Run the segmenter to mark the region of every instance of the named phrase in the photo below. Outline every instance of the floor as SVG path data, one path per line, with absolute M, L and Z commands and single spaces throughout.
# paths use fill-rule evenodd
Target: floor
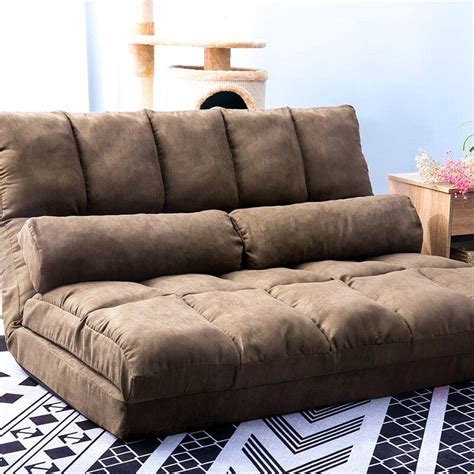
M 177 472 L 200 473 L 294 473 L 335 472 L 356 473 L 413 472 L 428 473 L 437 471 L 474 472 L 474 382 L 412 392 L 400 396 L 371 400 L 263 419 L 161 438 L 124 443 L 85 418 L 30 379 L 6 350 L 2 326 L 0 321 L 0 472 L 50 473 L 54 472 L 133 473 L 166 473 Z

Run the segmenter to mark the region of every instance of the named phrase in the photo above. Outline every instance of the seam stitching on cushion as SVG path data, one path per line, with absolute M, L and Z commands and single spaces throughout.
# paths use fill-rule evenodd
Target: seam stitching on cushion
M 388 365 L 390 366 L 374 366 L 338 372 L 333 374 L 329 373 L 300 378 L 295 380 L 287 380 L 271 384 L 267 384 L 243 387 L 205 392 L 207 393 L 216 393 L 232 391 L 243 391 L 256 389 L 267 386 L 276 386 L 284 384 L 293 383 L 338 374 L 349 373 L 353 372 L 353 373 L 385 367 L 392 367 L 403 366 L 409 364 L 414 364 L 430 360 L 437 360 L 449 358 L 453 356 L 439 356 L 435 357 L 417 360 L 405 361 Z M 165 400 L 175 398 L 181 398 L 179 399 L 195 396 L 204 393 L 204 392 L 196 392 L 177 396 L 160 398 L 133 402 L 122 400 L 118 400 L 125 404 L 134 405 L 155 400 Z M 73 354 L 68 351 L 66 351 L 69 355 L 94 372 L 100 377 L 102 377 L 107 380 L 108 379 L 88 366 Z M 23 328 L 27 331 L 30 332 L 43 340 L 50 342 L 53 346 L 58 347 L 61 351 L 61 347 L 33 331 L 27 328 Z M 457 356 L 474 355 L 474 352 L 462 352 L 454 355 Z M 65 362 L 71 369 L 76 370 L 66 360 Z
M 391 346 L 403 344 L 410 344 L 410 341 L 397 341 L 399 342 L 394 342 L 375 344 L 370 344 L 359 346 L 341 349 L 335 351 L 321 352 L 314 352 L 307 354 L 302 354 L 286 355 L 285 357 L 266 359 L 261 359 L 254 361 L 241 364 L 242 369 L 243 368 L 268 362 L 275 362 L 284 361 L 288 359 L 328 356 L 332 357 L 336 354 L 357 349 L 384 346 Z M 135 375 L 137 378 L 151 376 L 155 376 L 164 373 L 202 367 L 231 367 L 236 365 L 227 363 L 225 364 L 204 364 L 185 366 L 175 369 L 169 369 L 161 370 L 158 372 L 151 373 L 144 375 Z M 228 337 L 231 338 L 227 334 L 223 333 Z M 454 336 L 459 335 L 456 332 Z M 214 323 L 210 323 L 215 327 Z M 465 331 L 468 332 L 474 332 L 474 331 Z M 199 313 L 201 317 L 205 318 Z M 217 327 L 221 331 L 221 329 Z
M 355 109 L 352 105 L 348 104 L 346 104 L 341 107 L 345 107 L 351 109 L 354 115 L 358 133 L 357 134 L 359 147 L 363 161 L 363 167 L 367 174 L 365 178 L 366 178 L 370 189 L 370 193 L 369 196 L 373 196 L 373 189 L 372 184 L 370 179 L 368 163 L 363 152 L 362 147 L 362 143 L 360 129 L 360 124 Z
M 13 258 L 14 252 L 12 237 L 10 233 L 7 228 L 8 226 L 7 221 L 2 221 L 3 229 L 6 233 L 10 244 L 10 248 L 11 252 L 9 254 L 9 258 L 10 256 L 15 272 L 15 277 L 17 293 L 17 310 L 14 312 L 18 312 L 18 319 L 12 322 L 20 321 L 22 316 L 20 310 L 21 305 L 20 298 L 20 287 L 18 277 L 18 269 L 15 263 L 15 259 Z M 2 275 L 5 270 L 2 266 Z M 26 266 L 26 261 L 25 264 Z
M 82 315 L 78 312 L 69 310 L 58 305 L 53 302 L 45 299 L 48 293 L 41 295 L 41 301 L 43 301 L 66 311 L 78 318 L 81 319 L 87 318 L 90 315 L 98 311 L 115 308 L 126 304 L 149 300 L 155 298 L 162 296 L 173 296 L 171 295 L 164 295 L 160 294 L 148 297 L 141 299 L 120 303 L 109 306 L 103 306 L 99 308 L 94 309 L 87 313 Z M 151 290 L 158 291 L 155 288 L 144 285 L 142 285 Z
M 224 129 L 224 133 L 226 142 L 228 147 L 228 158 L 230 161 L 232 168 L 232 173 L 235 185 L 235 188 L 237 196 L 237 208 L 240 207 L 240 194 L 237 179 L 235 164 L 234 154 L 232 152 L 231 144 L 229 139 L 226 121 L 221 107 L 218 108 Z
M 308 187 L 308 180 L 307 178 L 308 174 L 306 160 L 305 160 L 301 146 L 300 139 L 295 123 L 295 121 L 292 109 L 288 106 L 287 108 L 289 112 L 291 121 L 293 125 L 293 128 L 295 133 L 296 139 L 300 153 L 301 161 L 302 163 L 305 180 L 304 180 L 306 192 L 306 202 L 309 202 L 310 200 L 309 192 Z
M 267 289 L 263 290 L 271 297 L 277 301 L 292 309 L 302 316 L 306 321 L 307 317 L 303 312 L 302 312 L 292 305 L 285 302 L 274 296 L 270 293 L 271 289 L 267 290 Z M 329 337 L 316 321 L 311 318 L 309 318 L 312 323 L 318 328 L 326 340 L 330 349 L 332 349 L 333 345 L 330 341 Z M 334 351 L 330 351 L 333 352 L 339 352 L 336 350 Z M 277 286 L 279 285 L 274 285 Z
M 62 112 L 66 118 L 69 124 L 75 145 L 77 153 L 79 165 L 81 169 L 84 182 L 85 195 L 86 199 L 85 208 L 85 214 L 88 214 L 90 197 L 88 180 L 85 169 L 84 162 L 77 135 L 76 130 L 68 113 Z
M 395 342 L 376 344 L 368 344 L 351 348 L 347 348 L 329 352 L 318 352 L 311 354 L 312 356 L 331 355 L 346 351 L 350 351 L 358 348 L 383 346 L 401 344 L 409 344 L 413 341 L 400 341 Z M 218 326 L 211 322 L 200 312 L 192 306 L 182 297 L 176 297 L 181 300 L 191 309 L 208 323 L 220 331 L 235 344 L 235 341 L 220 328 Z M 438 338 L 443 338 L 449 336 L 456 336 L 474 332 L 474 329 L 470 329 L 453 333 L 441 335 L 430 338 L 419 339 L 414 341 L 416 343 L 435 340 Z M 203 365 L 191 366 L 184 366 L 178 369 L 164 370 L 146 375 L 158 375 L 164 372 L 168 372 L 176 370 L 182 370 L 196 367 L 219 366 L 232 366 L 235 364 L 201 364 Z M 240 365 L 243 367 L 254 364 L 258 364 L 264 361 L 272 361 L 285 360 L 288 358 L 307 357 L 307 355 L 304 354 L 300 355 L 290 355 L 283 358 L 273 359 L 264 359 Z M 114 340 L 104 334 L 97 331 L 86 323 L 87 327 L 98 334 L 110 340 L 122 350 Z M 272 298 L 302 314 L 299 310 L 288 304 L 269 294 Z M 55 304 L 42 300 L 41 301 L 58 308 L 75 316 L 75 315 Z M 140 375 L 134 375 L 134 377 L 143 377 Z M 322 330 L 321 331 L 326 338 L 326 336 Z M 234 290 L 237 291 L 245 291 L 243 290 Z M 267 290 L 262 290 L 267 293 Z
M 79 320 L 79 325 L 78 329 L 80 330 L 81 325 L 84 325 L 93 332 L 100 336 L 105 338 L 117 347 L 122 354 L 126 365 L 132 378 L 134 376 L 132 373 L 128 364 L 128 359 L 127 359 L 123 350 L 113 339 L 98 331 L 88 325 L 86 320 Z M 52 341 L 48 338 L 39 334 L 26 326 L 23 326 L 27 329 L 39 335 L 45 339 L 55 344 L 59 347 L 61 347 L 69 353 L 74 355 L 72 351 L 67 347 L 57 341 Z M 122 387 L 121 387 L 114 381 L 109 378 L 108 375 L 103 374 L 98 367 L 92 366 L 82 361 L 86 365 L 96 371 L 106 378 L 118 388 L 122 391 Z M 61 307 L 52 303 L 40 299 L 38 301 L 57 308 L 67 313 L 71 314 L 71 316 L 76 317 L 76 315 Z M 91 360 L 91 364 L 95 363 Z M 74 356 L 77 357 L 79 360 L 79 356 Z
M 218 326 L 212 322 L 207 319 L 200 311 L 195 308 L 182 297 L 179 298 L 191 309 L 209 324 L 213 327 L 215 328 L 227 338 L 231 340 L 231 341 L 235 347 L 239 358 L 239 369 L 242 365 L 242 362 L 241 355 L 240 351 L 238 350 L 238 346 L 237 344 L 231 336 L 226 333 Z M 238 291 L 240 290 L 235 290 Z M 231 365 L 233 364 L 228 364 Z
M 241 227 L 236 217 L 230 213 L 229 215 L 242 241 L 243 246 L 242 251 L 242 255 L 241 259 L 242 265 L 241 269 L 246 268 L 259 268 L 258 263 L 256 266 L 255 264 L 251 265 L 250 262 L 250 256 L 256 259 L 256 255 L 252 250 L 250 232 L 244 227 L 246 226 Z
M 255 361 L 244 363 L 238 366 L 239 369 L 259 365 L 263 363 L 271 363 L 301 358 L 302 359 L 324 357 L 329 357 L 333 358 L 335 354 L 360 349 L 370 348 L 380 346 L 386 346 L 405 345 L 410 344 L 410 341 L 400 341 L 396 342 L 376 344 L 370 344 L 326 352 L 315 352 L 307 354 L 302 354 L 288 355 L 284 357 L 267 359 L 260 359 Z M 145 375 L 136 375 L 135 378 L 143 378 L 151 376 L 156 376 L 164 373 L 182 370 L 205 367 L 235 367 L 235 364 L 199 364 L 201 365 L 190 366 L 186 366 L 176 369 L 163 370 L 159 372 L 150 373 Z M 333 373 L 329 372 L 319 374 L 319 376 L 330 375 Z M 384 367 L 382 366 L 371 366 L 367 368 Z M 415 361 L 404 361 L 407 362 L 417 362 Z M 364 368 L 354 370 L 364 370 Z M 335 373 L 342 373 L 347 371 L 345 371 Z M 446 356 L 438 356 L 442 358 Z M 196 393 L 203 393 L 201 392 L 193 392 Z
M 35 231 L 34 231 L 32 222 L 28 219 L 25 223 L 29 230 L 32 238 L 33 243 L 37 251 L 39 259 L 39 264 L 40 268 L 39 269 L 40 273 L 39 275 L 40 279 L 38 287 L 41 287 L 41 285 L 43 281 L 43 260 L 41 248 L 39 246 L 37 241 L 37 237 Z M 27 266 L 29 270 L 30 270 L 28 266 L 28 263 Z M 31 276 L 31 271 L 30 274 Z
M 416 268 L 415 271 L 420 274 L 425 278 L 439 286 L 443 288 L 448 289 L 455 292 L 472 299 L 474 299 L 474 295 L 470 296 L 460 291 L 453 289 L 449 286 L 443 283 L 435 281 L 423 273 L 422 269 L 429 269 L 432 267 L 424 267 L 420 268 Z M 461 270 L 466 268 L 470 268 L 469 265 L 468 267 L 450 268 L 440 268 L 443 270 Z M 436 267 L 433 269 L 437 269 Z
M 182 298 L 188 296 L 216 291 L 223 291 L 230 292 L 246 290 L 253 289 L 257 289 L 254 287 L 246 287 L 242 286 L 242 287 L 230 289 L 214 289 L 184 292 L 184 293 L 169 292 L 165 293 L 161 293 L 157 296 L 167 297 L 171 297 L 170 296 L 178 298 Z M 222 277 L 218 275 L 214 276 L 224 281 L 233 282 L 233 281 Z M 139 283 L 146 287 L 152 289 L 159 291 L 158 289 L 154 287 L 149 285 L 145 285 L 144 283 Z M 241 270 L 236 270 L 239 271 Z M 159 278 L 161 277 L 156 277 Z M 98 310 L 93 310 L 96 311 Z
M 374 298 L 367 295 L 361 291 L 351 287 L 349 284 L 354 278 L 360 278 L 360 277 L 353 277 L 347 282 L 342 282 L 347 285 L 349 289 L 356 292 L 372 301 L 386 309 L 394 313 L 403 323 L 410 333 L 411 337 L 411 343 L 415 341 L 413 332 L 407 321 L 405 319 L 397 310 L 389 308 L 382 304 Z M 368 277 L 361 277 L 366 279 Z M 390 273 L 396 273 L 394 272 L 387 272 Z M 379 276 L 378 274 L 374 276 Z M 381 276 L 386 274 L 382 274 Z M 401 271 L 403 270 L 398 270 Z
M 473 299 L 472 298 L 464 294 L 450 288 L 444 285 L 442 285 L 433 281 L 418 271 L 420 268 L 415 268 L 405 268 L 404 270 L 413 272 L 419 275 L 424 279 L 436 286 L 455 293 L 469 299 Z M 403 320 L 408 328 L 412 336 L 412 341 L 417 341 L 417 339 L 414 339 L 414 335 L 408 323 L 403 316 L 398 310 L 394 309 L 386 308 L 395 313 L 399 318 Z M 386 307 L 383 305 L 374 298 L 364 294 L 359 290 L 355 289 L 348 285 L 351 290 L 356 291 L 370 299 L 380 305 Z M 461 334 L 465 332 L 469 332 L 472 330 L 467 330 L 456 333 L 450 333 L 449 335 Z M 442 337 L 447 335 L 442 335 L 434 337 Z M 357 278 L 368 278 L 366 277 L 354 277 Z M 424 268 L 432 268 L 430 267 L 421 267 Z M 393 273 L 392 271 L 388 273 Z
M 105 376 L 93 368 L 91 367 L 68 350 L 62 347 L 58 344 L 52 341 L 32 330 L 28 328 L 23 326 L 22 328 L 27 331 L 30 332 L 41 339 L 51 344 L 61 350 L 63 350 L 69 354 L 69 355 L 77 360 L 82 364 L 95 373 L 109 382 L 120 391 L 118 387 Z M 70 368 L 75 371 L 75 369 L 69 362 L 64 359 L 61 360 Z M 119 400 L 120 402 L 125 403 L 130 403 L 125 400 Z M 44 382 L 39 381 L 42 383 Z
M 163 212 L 170 212 L 167 208 L 168 202 L 168 185 L 165 170 L 166 167 L 164 158 L 166 155 L 163 150 L 159 142 L 157 131 L 153 125 L 149 112 L 149 110 L 145 110 L 146 115 L 151 129 L 155 146 L 157 153 L 157 159 L 162 179 L 163 187 Z
M 3 166 L 3 162 L 4 161 L 0 160 L 0 198 L 1 204 L 0 202 L 1 208 L 1 218 L 2 222 L 5 217 L 4 200 L 4 182 L 5 174 Z M 4 151 L 2 150 L 0 150 L 0 151 Z
M 5 170 L 3 166 L 3 160 L 0 160 L 0 185 L 1 217 L 2 222 L 5 218 L 5 201 L 4 186 Z M 5 147 L 0 147 L 0 151 L 5 151 L 9 148 Z M 9 216 L 12 217 L 21 217 L 19 216 Z M 7 120 L 7 125 L 4 127 L 8 127 L 8 122 Z M 11 132 L 11 128 L 9 131 Z
M 411 335 L 413 342 L 414 338 L 414 335 L 408 323 L 398 311 L 394 309 L 389 308 L 381 303 L 376 299 L 367 295 L 361 291 L 350 286 L 350 284 L 354 279 L 365 278 L 370 278 L 375 277 L 382 276 L 408 270 L 410 270 L 406 268 L 402 268 L 399 270 L 395 270 L 387 272 L 382 274 L 365 276 L 361 276 L 351 277 L 346 281 L 342 282 L 347 285 L 349 289 L 358 293 L 364 297 L 369 299 L 377 304 L 390 311 L 394 313 L 402 320 L 409 331 Z
M 243 267 L 247 265 L 247 257 L 246 246 L 244 238 L 236 221 L 231 215 L 232 214 L 227 214 L 231 222 L 234 229 L 238 235 L 241 242 L 241 248 L 240 265 L 240 269 L 245 268 Z
M 270 384 L 265 384 L 243 387 L 221 390 L 210 392 L 201 392 L 192 394 L 188 394 L 177 397 L 170 397 L 159 399 L 160 400 L 165 400 L 171 398 L 179 398 L 190 397 L 194 395 L 198 395 L 200 393 L 218 393 L 222 392 L 251 390 L 269 386 L 275 386 L 292 383 L 334 375 L 352 373 L 363 372 L 369 370 L 393 367 L 404 366 L 410 364 L 418 364 L 425 361 L 451 358 L 454 356 L 451 355 L 447 356 L 440 356 L 416 360 L 407 360 L 405 361 L 387 365 L 376 365 L 368 367 L 337 372 L 331 372 L 314 376 L 305 377 L 293 380 L 287 380 Z M 474 355 L 474 352 L 464 352 L 453 355 L 456 356 Z M 144 402 L 128 402 L 132 404 L 138 404 Z
M 234 152 L 232 143 L 230 139 L 230 135 L 228 129 L 228 125 L 226 121 L 225 116 L 221 107 L 218 107 L 219 111 L 220 111 L 224 126 L 224 130 L 230 153 L 230 156 L 232 164 L 236 186 L 237 194 L 238 208 L 242 208 L 242 203 L 240 189 L 238 176 L 237 169 L 237 165 Z
M 201 364 L 199 365 L 184 366 L 175 369 L 171 369 L 161 370 L 159 372 L 148 374 L 145 376 L 154 375 L 158 375 L 164 372 L 170 372 L 192 368 L 198 367 L 219 366 L 232 366 L 235 364 Z M 109 340 L 118 347 L 124 356 L 125 361 L 128 362 L 128 361 L 123 350 L 118 343 L 108 336 L 104 334 L 87 324 L 86 318 L 93 313 L 89 313 L 82 319 L 86 320 L 83 322 L 87 328 L 101 336 Z M 75 314 L 53 303 L 40 299 L 39 301 L 50 305 L 70 314 L 75 317 L 78 317 Z M 207 321 L 207 322 L 221 331 L 221 330 L 211 323 L 193 308 L 191 306 L 189 307 L 195 311 Z M 133 373 L 132 377 L 143 377 L 142 375 L 134 374 Z M 70 352 L 68 348 L 63 348 L 69 352 Z M 188 307 L 189 304 L 183 300 Z
M 336 372 L 333 374 L 340 374 L 353 372 L 357 372 L 385 367 L 400 366 L 408 364 L 414 364 L 429 360 L 445 359 L 453 356 L 454 355 L 445 355 L 415 360 L 408 360 L 387 366 L 381 365 L 372 365 L 368 367 Z M 287 380 L 271 384 L 269 385 L 278 385 L 295 382 L 332 375 L 332 373 L 317 374 L 319 375 L 300 378 L 293 380 Z M 270 384 L 265 384 L 261 385 L 258 385 L 246 387 L 232 388 L 222 390 L 218 390 L 208 393 L 216 393 L 230 391 L 236 391 L 256 389 L 263 386 L 267 386 Z M 67 349 L 62 349 L 67 351 L 69 354 L 87 367 L 90 367 L 82 361 L 76 356 L 68 351 Z M 469 355 L 474 355 L 474 352 L 464 352 L 455 354 L 454 356 Z M 179 398 L 197 395 L 204 392 L 193 393 L 180 395 Z M 40 335 L 37 336 L 49 342 L 58 347 L 61 348 L 59 345 L 47 339 Z M 124 402 L 131 404 L 136 404 L 145 402 L 150 400 L 131 402 L 124 400 Z M 317 353 L 313 356 L 321 356 L 322 354 L 333 355 L 334 353 L 328 352 L 326 353 Z M 171 397 L 158 398 L 155 400 L 164 400 L 172 398 L 177 398 L 175 396 Z M 408 340 L 403 342 L 395 343 L 390 343 L 391 345 L 400 344 L 407 344 Z M 464 332 L 451 334 L 452 335 L 457 335 L 466 332 L 474 332 L 474 331 L 462 331 Z M 23 328 L 37 335 L 37 333 L 26 327 Z M 103 377 L 108 380 L 106 376 L 105 378 L 100 372 L 97 372 L 99 376 Z M 251 364 L 258 364 L 262 361 L 257 361 Z M 159 375 L 159 373 L 151 374 L 152 375 Z M 292 357 L 302 357 L 300 356 L 289 356 Z M 95 372 L 96 372 L 93 368 L 89 368 Z M 191 366 L 185 368 L 193 368 Z
M 150 111 L 148 109 L 144 109 L 145 115 L 147 119 L 153 139 L 155 145 L 156 155 L 156 160 L 158 168 L 160 173 L 163 190 L 163 199 L 162 212 L 165 211 L 167 203 L 167 185 L 165 185 L 165 180 L 163 162 L 160 158 L 161 154 L 163 154 L 163 150 L 159 148 L 158 139 L 149 113 Z

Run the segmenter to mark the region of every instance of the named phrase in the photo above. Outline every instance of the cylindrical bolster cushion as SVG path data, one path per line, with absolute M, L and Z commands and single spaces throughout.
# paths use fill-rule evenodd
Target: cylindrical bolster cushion
M 387 195 L 298 204 L 283 206 L 252 208 L 235 210 L 230 214 L 236 225 L 244 242 L 245 263 L 247 267 L 257 269 L 289 265 L 296 265 L 304 262 L 329 259 L 346 260 L 368 257 L 397 252 L 420 252 L 422 240 L 422 227 L 416 211 L 407 196 Z
M 148 214 L 105 216 L 40 217 L 27 220 L 18 236 L 35 290 L 41 293 L 62 285 L 80 282 L 103 280 L 139 281 L 163 275 L 187 273 L 201 273 L 218 274 L 238 270 L 241 264 L 242 243 L 229 217 L 225 212 L 213 210 L 186 214 Z

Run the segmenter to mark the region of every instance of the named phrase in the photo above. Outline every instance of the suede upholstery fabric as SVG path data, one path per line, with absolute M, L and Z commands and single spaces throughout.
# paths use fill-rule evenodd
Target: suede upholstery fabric
M 75 142 L 70 125 L 63 113 L 16 113 L 0 112 L 0 168 L 2 215 L 3 220 L 16 217 L 28 217 L 44 215 L 71 215 L 83 213 L 86 205 L 85 185 Z
M 162 435 L 211 424 L 237 421 L 471 379 L 474 375 L 474 268 L 445 258 L 420 255 L 422 225 L 407 198 L 399 196 L 352 197 L 371 194 L 354 111 L 348 106 L 308 110 L 226 111 L 217 109 L 205 112 L 105 114 L 0 114 L 0 185 L 3 211 L 0 226 L 4 314 L 8 347 L 23 367 L 86 416 L 121 438 Z M 89 213 L 131 214 L 127 215 L 76 216 Z M 315 203 L 300 201 L 348 198 Z M 174 210 L 202 212 L 171 214 Z
M 244 111 L 223 110 L 227 134 L 233 157 L 241 207 L 264 206 L 302 202 L 307 200 L 307 194 L 302 156 L 289 109 Z
M 138 281 L 161 275 L 194 272 L 216 274 L 238 269 L 241 261 L 241 242 L 227 214 L 221 211 L 204 211 L 200 213 L 158 215 L 146 214 L 115 216 L 96 216 L 44 217 L 28 219 L 18 236 L 34 287 L 40 294 L 63 284 L 101 280 Z
M 142 284 L 154 288 L 155 294 L 164 296 L 173 295 L 181 297 L 191 294 L 215 291 L 232 291 L 253 288 L 253 286 L 242 284 L 236 282 L 228 281 L 219 277 L 206 274 L 188 274 L 163 276 L 144 281 Z M 234 273 L 241 273 L 239 271 Z
M 304 283 L 280 286 L 276 286 L 270 290 L 270 294 L 313 320 L 326 337 L 333 351 L 342 350 L 364 345 L 385 343 L 390 344 L 409 341 L 411 335 L 408 329 L 394 312 L 358 293 L 351 290 L 347 285 L 340 281 L 330 281 L 323 283 Z
M 357 152 L 358 126 L 353 110 L 348 106 L 302 110 L 281 109 L 254 111 L 218 110 L 160 113 L 148 111 L 149 121 L 145 112 L 72 114 L 55 113 L 0 113 L 0 164 L 3 218 L 49 215 L 94 214 L 114 214 L 142 212 L 159 212 L 163 206 L 163 193 L 167 194 L 166 211 L 171 212 L 187 212 L 214 208 L 229 210 L 239 207 L 295 203 L 305 201 L 310 191 L 310 200 L 363 195 L 360 183 L 368 181 L 367 167 L 361 153 Z M 342 194 L 328 196 L 326 186 L 328 182 L 338 183 L 334 189 L 345 189 Z M 346 150 L 334 160 L 335 166 L 327 166 L 333 159 L 337 130 L 337 150 Z M 326 139 L 332 143 L 327 151 L 323 146 Z M 310 153 L 313 145 L 321 150 L 316 153 Z M 160 150 L 157 164 L 156 147 Z M 340 169 L 347 170 L 342 178 Z M 344 158 L 344 165 L 337 164 Z M 153 148 L 152 135 L 156 142 Z
M 161 117 L 159 127 L 153 132 L 154 113 L 120 113 L 65 114 L 60 112 L 48 113 L 0 113 L 0 195 L 2 210 L 1 241 L 7 244 L 0 249 L 4 258 L 3 275 L 6 294 L 4 312 L 6 322 L 20 321 L 24 303 L 33 292 L 29 276 L 21 272 L 25 268 L 22 255 L 12 256 L 17 247 L 15 223 L 5 223 L 16 216 L 67 215 L 102 213 L 124 213 L 160 210 L 163 205 L 163 193 L 172 198 L 165 210 L 188 210 L 209 207 L 233 208 L 239 205 L 235 178 L 227 157 L 231 157 L 233 167 L 244 172 L 241 178 L 251 180 L 254 191 L 264 195 L 256 201 L 266 204 L 270 203 L 264 196 L 282 195 L 285 202 L 306 196 L 303 185 L 309 178 L 307 169 L 305 179 L 298 178 L 301 174 L 297 149 L 288 119 L 294 120 L 287 110 L 268 110 L 255 113 L 232 111 L 234 123 L 238 114 L 255 122 L 247 129 L 251 152 L 252 143 L 260 143 L 265 159 L 257 169 L 253 157 L 237 162 L 229 152 L 229 130 L 223 129 L 223 110 L 216 110 L 180 113 L 156 114 Z M 158 160 L 149 137 L 154 137 L 156 147 L 162 147 L 162 155 Z M 264 124 L 266 116 L 278 130 L 275 134 Z M 274 135 L 279 136 L 282 153 L 278 152 L 273 142 Z M 232 132 L 237 133 L 245 146 L 245 136 L 234 127 Z M 167 170 L 171 180 L 164 183 L 161 176 Z M 288 186 L 288 179 L 296 179 L 296 184 Z M 293 158 L 285 160 L 288 150 Z M 266 149 L 265 141 L 274 148 Z M 288 135 L 288 144 L 281 139 Z M 254 135 L 260 129 L 258 141 Z M 240 124 L 247 127 L 243 119 Z
M 2 288 L 2 314 L 7 344 L 8 346 L 11 333 L 21 325 L 21 316 L 25 302 L 36 294 L 31 281 L 30 274 L 23 257 L 23 254 L 18 242 L 17 235 L 25 223 L 26 218 L 16 218 L 5 220 L 0 222 L 0 249 L 2 257 L 0 266 L 2 274 L 1 282 Z
M 421 274 L 435 283 L 443 286 L 474 299 L 474 285 L 472 281 L 472 267 L 458 268 L 437 268 L 419 268 L 419 272 Z
M 235 347 L 221 331 L 203 318 L 197 317 L 195 312 L 182 300 L 172 296 L 157 296 L 143 299 L 137 302 L 104 308 L 93 312 L 82 319 L 50 303 L 33 299 L 27 301 L 23 326 L 64 348 L 110 380 L 120 389 L 125 401 L 139 401 L 170 397 L 185 394 L 228 389 L 232 385 L 239 356 Z
M 189 212 L 210 209 L 232 210 L 238 207 L 238 196 L 231 153 L 226 135 L 223 117 L 219 109 L 212 109 L 208 111 L 159 112 L 148 111 L 159 152 L 159 157 L 166 185 L 166 212 Z
M 350 287 L 398 314 L 405 322 L 412 334 L 412 354 L 418 357 L 437 357 L 450 354 L 453 350 L 465 352 L 472 350 L 474 330 L 474 300 L 460 293 L 436 284 L 423 276 L 414 269 L 407 269 L 402 271 L 369 277 L 355 277 L 349 283 Z M 470 268 L 470 282 L 474 283 L 474 268 Z
M 246 263 L 249 268 L 259 269 L 272 267 L 296 265 L 310 261 L 332 259 L 342 260 L 367 257 L 401 251 L 414 252 L 421 250 L 422 236 L 421 224 L 416 211 L 407 196 L 382 196 L 357 198 L 317 203 L 307 203 L 284 206 L 265 207 L 235 210 L 230 214 L 238 229 L 244 243 Z
M 403 266 L 383 262 L 373 261 L 350 261 L 322 260 L 324 261 L 310 262 L 302 264 L 296 267 L 298 269 L 312 272 L 316 272 L 320 275 L 329 278 L 339 279 L 345 282 L 349 281 L 351 278 L 359 276 L 373 276 L 395 271 L 404 270 Z
M 422 268 L 426 267 L 441 268 L 464 268 L 469 266 L 466 263 L 442 257 L 429 255 L 425 255 L 417 253 L 407 253 L 406 251 L 402 253 L 397 253 L 396 251 L 385 255 L 380 255 L 370 260 L 396 265 L 405 268 Z
M 98 424 L 123 439 L 132 439 L 181 432 L 191 429 L 198 429 L 218 423 L 230 423 L 333 404 L 389 395 L 396 393 L 468 380 L 474 378 L 474 355 L 470 353 L 447 357 L 430 359 L 318 376 L 290 382 L 233 390 L 210 392 L 135 403 L 125 403 L 120 392 L 113 384 L 66 351 L 25 328 L 20 328 L 13 334 L 11 348 L 21 365 L 54 391 L 72 403 L 79 411 Z
M 367 164 L 362 153 L 359 131 L 359 126 L 354 109 L 350 106 L 346 106 L 308 109 L 290 109 L 304 161 L 306 172 L 306 182 L 308 193 L 308 200 L 316 201 L 372 195 L 372 188 L 369 178 Z
M 250 287 L 262 289 L 268 292 L 273 286 L 280 285 L 284 285 L 296 283 L 319 282 L 329 281 L 331 278 L 324 276 L 317 272 L 299 270 L 281 267 L 282 268 L 274 268 L 263 270 L 242 270 L 222 275 L 222 277 L 236 283 Z
M 382 273 L 376 264 L 371 271 L 365 264 L 365 275 L 354 265 L 346 270 L 347 282 L 322 277 L 318 272 L 280 268 L 231 272 L 220 277 L 198 274 L 163 276 L 141 282 L 91 282 L 62 286 L 28 300 L 21 325 L 68 351 L 114 384 L 128 403 L 219 390 L 229 390 L 300 379 L 306 377 L 435 357 L 469 351 L 474 339 L 474 300 L 434 283 L 419 273 L 433 268 L 399 269 Z M 463 278 L 472 283 L 474 269 L 450 269 L 455 272 L 470 270 L 462 275 L 453 275 L 456 282 Z
M 146 113 L 142 111 L 133 113 L 102 113 L 68 114 L 76 140 L 85 180 L 87 193 L 87 214 L 125 214 L 162 212 L 164 205 L 164 190 L 154 137 L 149 125 Z
M 237 408 L 231 404 L 242 402 L 251 396 L 276 396 L 279 401 L 270 411 L 252 404 L 238 412 L 237 420 L 295 409 L 291 403 L 303 403 L 300 408 L 345 400 L 347 386 L 353 386 L 346 400 L 424 386 L 425 382 L 462 380 L 472 374 L 472 349 L 474 341 L 474 299 L 465 295 L 474 280 L 474 269 L 421 267 L 414 269 L 390 268 L 378 262 L 341 262 L 344 280 L 321 275 L 317 269 L 319 263 L 330 269 L 338 266 L 333 262 L 314 262 L 313 271 L 284 268 L 236 271 L 218 277 L 198 274 L 163 276 L 141 282 L 88 282 L 60 287 L 28 300 L 22 326 L 13 333 L 11 346 L 18 359 L 62 396 L 69 394 L 68 385 L 45 371 L 15 340 L 16 335 L 41 347 L 53 359 L 63 353 L 69 369 L 77 366 L 77 373 L 94 373 L 90 394 L 106 388 L 106 400 L 120 400 L 122 408 L 105 420 L 94 403 L 85 407 L 83 401 L 72 399 L 90 417 L 120 436 L 130 437 L 174 431 L 206 423 L 205 406 L 213 414 L 216 400 L 228 400 L 208 422 L 230 420 Z M 173 408 L 159 419 L 161 424 L 145 429 L 143 423 L 133 424 L 126 412 L 145 416 L 152 407 L 181 407 L 180 416 Z M 384 379 L 384 371 L 408 377 L 401 385 Z M 192 404 L 203 400 L 198 417 L 185 400 Z M 313 393 L 315 383 L 328 383 Z M 422 273 L 443 279 L 436 283 Z M 310 384 L 301 392 L 294 388 Z

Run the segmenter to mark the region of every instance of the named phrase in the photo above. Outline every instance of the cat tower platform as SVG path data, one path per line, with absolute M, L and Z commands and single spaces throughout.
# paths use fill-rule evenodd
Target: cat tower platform
M 153 108 L 154 88 L 154 49 L 159 46 L 188 47 L 203 48 L 203 66 L 179 65 L 171 66 L 169 70 L 170 78 L 167 93 L 168 102 L 167 108 L 174 110 L 207 109 L 216 106 L 231 108 L 252 109 L 265 107 L 265 87 L 268 76 L 266 70 L 234 67 L 230 66 L 232 49 L 265 48 L 264 41 L 189 41 L 163 38 L 154 34 L 152 2 L 141 0 L 140 18 L 134 29 L 135 34 L 130 41 L 135 64 L 135 74 L 142 79 L 141 107 Z

